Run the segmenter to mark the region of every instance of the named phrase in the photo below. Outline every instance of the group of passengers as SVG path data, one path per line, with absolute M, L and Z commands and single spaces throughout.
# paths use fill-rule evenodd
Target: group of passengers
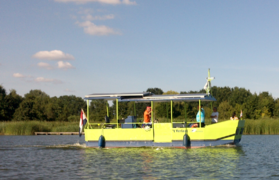
M 196 122 L 198 122 L 198 123 L 189 124 L 189 127 L 199 127 L 199 124 L 201 124 L 201 128 L 202 127 L 205 127 L 205 112 L 202 105 L 197 107 L 199 109 L 196 116 Z M 145 125 L 151 125 L 151 111 L 152 111 L 150 106 L 147 106 L 147 107 L 144 113 L 144 122 L 143 127 L 145 127 Z M 218 122 L 219 113 L 217 111 L 217 107 L 215 107 L 214 106 L 213 111 L 210 117 L 212 119 L 211 122 L 213 124 Z M 238 120 L 238 117 L 237 117 L 235 112 L 234 111 L 231 118 L 230 116 L 230 120 Z M 202 122 L 200 123 L 200 120 Z
M 197 114 L 196 117 L 196 122 L 198 122 L 198 123 L 190 124 L 189 127 L 199 127 L 199 122 L 201 121 L 201 127 L 204 127 L 205 125 L 205 112 L 202 105 L 200 108 L 198 105 L 198 109 L 200 109 Z M 218 121 L 219 113 L 217 111 L 217 107 L 215 107 L 214 106 L 213 111 L 210 117 L 212 120 L 211 119 L 211 124 L 217 123 Z M 234 111 L 231 118 L 230 116 L 230 120 L 238 120 L 238 117 L 237 117 L 235 112 Z

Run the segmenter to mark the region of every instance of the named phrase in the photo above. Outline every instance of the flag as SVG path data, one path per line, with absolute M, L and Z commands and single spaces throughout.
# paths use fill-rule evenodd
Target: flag
M 240 116 L 241 119 L 243 115 L 242 110 L 241 109 Z
M 85 114 L 82 108 L 81 111 L 80 117 L 79 130 L 79 136 L 83 135 L 82 134 L 83 125 L 84 127 L 87 122 L 87 119 Z

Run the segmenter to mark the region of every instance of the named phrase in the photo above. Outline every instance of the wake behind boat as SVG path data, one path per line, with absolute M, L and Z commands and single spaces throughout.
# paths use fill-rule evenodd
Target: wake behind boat
M 159 147 L 182 148 L 192 148 L 232 144 L 238 144 L 240 141 L 243 133 L 245 121 L 243 120 L 229 120 L 213 124 L 203 126 L 201 120 L 195 124 L 199 127 L 188 127 L 192 122 L 173 122 L 173 102 L 199 102 L 199 108 L 201 107 L 201 103 L 207 101 L 217 101 L 210 93 L 211 81 L 215 78 L 211 78 L 209 71 L 206 86 L 205 84 L 206 93 L 169 95 L 155 95 L 149 92 L 135 93 L 106 93 L 86 95 L 84 99 L 87 100 L 87 122 L 84 128 L 86 147 Z M 151 104 L 151 109 L 154 109 L 154 103 L 161 102 L 169 102 L 171 114 L 170 122 L 155 122 L 154 112 L 152 110 L 150 114 L 152 121 L 149 123 L 137 122 L 137 116 L 129 116 L 124 120 L 118 119 L 118 104 L 122 102 L 149 103 Z M 107 116 L 105 117 L 105 121 L 100 127 L 100 123 L 91 123 L 89 119 L 89 100 L 99 100 L 101 99 L 106 100 L 115 100 L 116 104 L 116 115 L 117 123 L 111 123 L 110 121 L 107 102 Z M 201 109 L 199 109 L 199 118 L 201 118 Z

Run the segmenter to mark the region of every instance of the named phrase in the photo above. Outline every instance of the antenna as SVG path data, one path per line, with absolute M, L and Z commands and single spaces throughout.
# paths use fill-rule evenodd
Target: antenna
M 207 81 L 204 87 L 204 90 L 206 90 L 206 94 L 208 94 L 209 95 L 211 91 L 211 81 L 215 79 L 215 77 L 210 77 L 210 67 L 208 70 L 208 75 L 207 79 L 206 77 Z

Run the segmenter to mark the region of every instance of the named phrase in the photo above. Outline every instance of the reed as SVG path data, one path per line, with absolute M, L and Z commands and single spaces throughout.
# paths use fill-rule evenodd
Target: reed
M 0 134 L 3 135 L 34 135 L 35 132 L 76 132 L 79 130 L 78 126 L 78 122 L 57 122 L 37 121 L 14 121 L 12 122 L 1 122 L 0 125 Z
M 272 135 L 279 134 L 279 119 L 260 119 L 256 120 L 246 120 L 245 123 L 244 134 L 248 134 L 252 135 L 261 134 Z
M 78 122 L 58 122 L 36 121 L 13 121 L 11 122 L 1 122 L 0 125 L 0 135 L 34 135 L 35 132 L 75 132 L 79 131 Z M 279 134 L 279 119 L 260 119 L 256 120 L 245 120 L 245 125 L 243 134 L 250 135 L 261 135 L 259 134 L 274 135 Z M 159 122 L 170 122 L 170 119 L 164 118 L 159 118 Z M 173 119 L 173 122 L 185 122 L 185 119 Z M 206 124 L 210 124 L 212 120 L 208 119 L 205 119 Z M 188 120 L 187 118 L 187 122 L 193 121 L 194 122 L 196 120 Z

